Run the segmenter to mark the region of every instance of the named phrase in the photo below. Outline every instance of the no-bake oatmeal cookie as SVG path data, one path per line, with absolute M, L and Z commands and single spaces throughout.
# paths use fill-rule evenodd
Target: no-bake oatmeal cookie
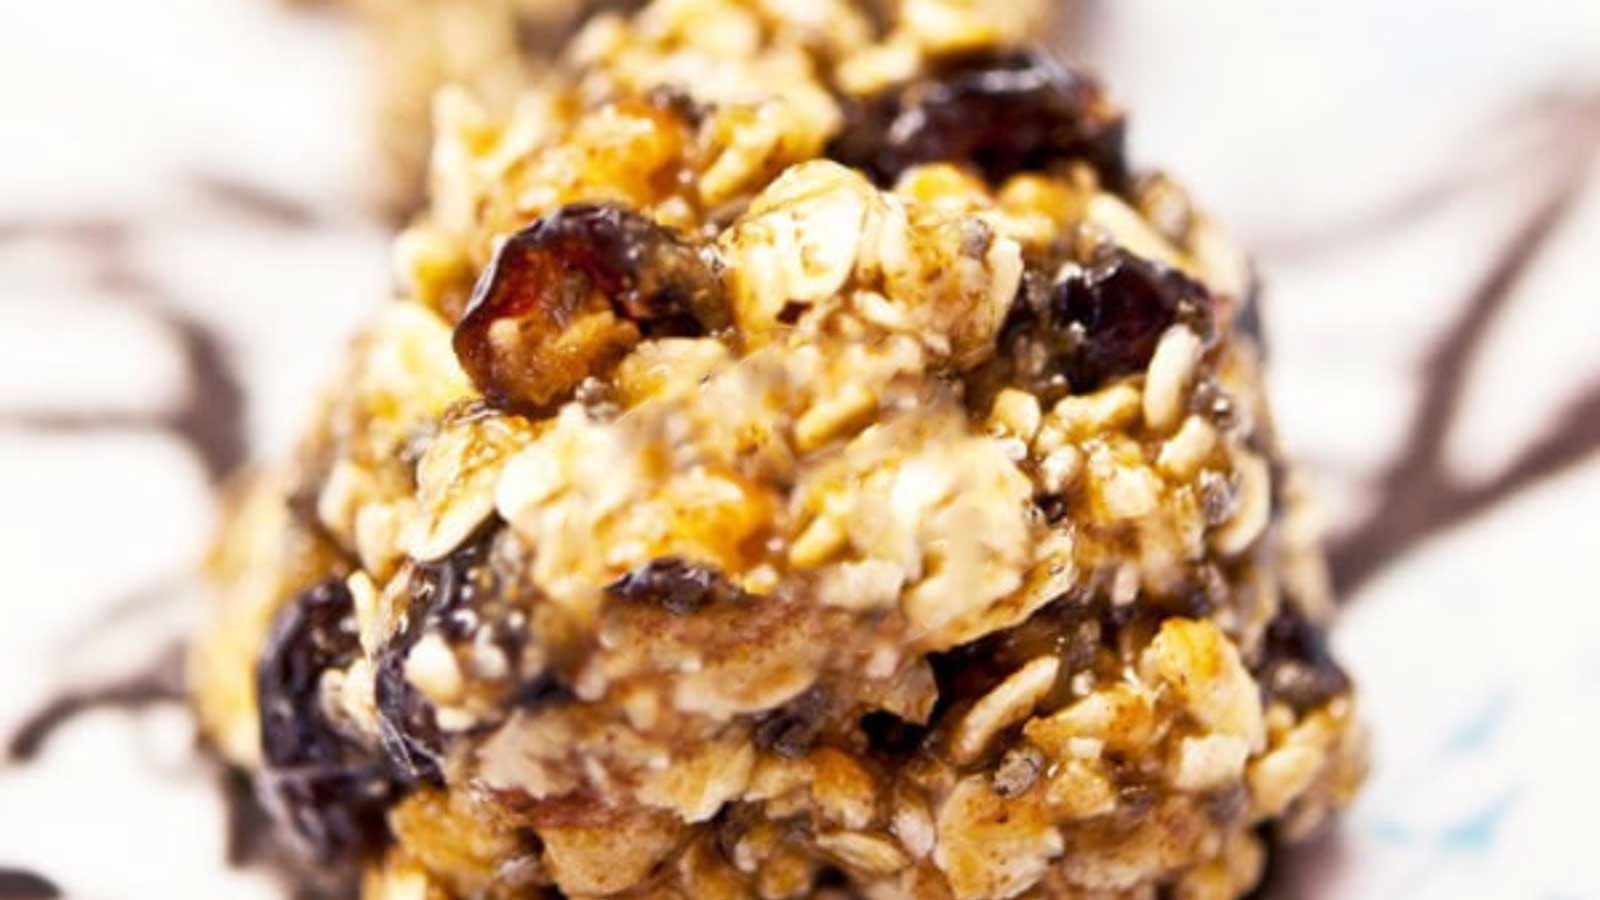
M 1323 643 L 1330 603 L 1319 548 L 1271 428 L 1247 260 L 1171 179 L 1128 166 L 1122 114 L 1091 77 L 1027 46 L 1041 10 L 1002 0 L 780 3 L 769 0 L 664 0 L 590 18 L 552 70 L 498 114 L 459 89 L 439 97 L 429 207 L 396 245 L 403 291 L 352 344 L 293 463 L 240 489 L 212 565 L 221 599 L 190 660 L 194 702 L 213 746 L 252 776 L 281 829 L 322 870 L 357 871 L 363 898 L 578 897 L 1234 898 L 1258 882 L 1270 833 L 1290 840 L 1316 829 L 1359 785 L 1365 763 L 1351 684 Z

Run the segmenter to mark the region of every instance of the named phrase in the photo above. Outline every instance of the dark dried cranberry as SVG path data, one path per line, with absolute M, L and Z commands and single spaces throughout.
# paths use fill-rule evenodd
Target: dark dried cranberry
M 1060 160 L 1082 159 L 1096 167 L 1104 182 L 1118 189 L 1127 182 L 1123 119 L 1096 82 L 1083 73 L 1060 66 L 1040 53 L 1015 52 L 1002 54 L 981 54 L 952 61 L 929 78 L 898 86 L 849 110 L 847 126 L 828 148 L 828 156 L 869 173 L 882 185 L 892 184 L 907 168 L 920 163 L 944 161 L 973 164 L 994 183 L 1022 170 L 1042 169 Z
M 699 335 L 724 330 L 731 320 L 720 276 L 699 250 L 644 216 L 614 206 L 577 204 L 560 209 L 507 239 L 480 277 L 452 340 L 456 355 L 483 395 L 494 405 L 537 413 L 565 400 L 585 377 L 602 374 L 643 337 Z
M 755 729 L 754 739 L 757 746 L 791 759 L 802 758 L 810 752 L 825 723 L 832 699 L 831 692 L 821 684 L 813 686 L 782 706 L 760 717 Z
M 1348 691 L 1351 685 L 1349 677 L 1333 658 L 1327 647 L 1322 629 L 1307 618 L 1294 601 L 1286 598 L 1267 630 L 1263 658 L 1257 675 L 1269 700 L 1281 700 L 1299 712 L 1311 710 Z
M 264 804 L 314 858 L 324 861 L 348 858 L 374 845 L 384 833 L 383 815 L 397 793 L 379 758 L 338 730 L 323 709 L 318 684 L 326 671 L 349 664 L 359 653 L 352 598 L 341 579 L 331 579 L 302 593 L 278 615 L 270 632 L 257 671 L 264 768 L 258 782 Z
M 1204 337 L 1211 337 L 1211 299 L 1205 287 L 1178 271 L 1127 252 L 1120 248 L 1104 250 L 1094 263 L 1055 286 L 1048 317 L 1056 328 L 1081 329 L 1081 337 L 1073 351 L 1060 361 L 1074 390 L 1091 390 L 1110 377 L 1144 371 L 1163 332 L 1176 321 L 1187 321 Z
M 737 599 L 744 593 L 719 571 L 675 557 L 663 557 L 640 566 L 606 588 L 607 593 L 622 601 L 655 603 L 672 612 L 682 615 L 691 614 L 715 602 Z

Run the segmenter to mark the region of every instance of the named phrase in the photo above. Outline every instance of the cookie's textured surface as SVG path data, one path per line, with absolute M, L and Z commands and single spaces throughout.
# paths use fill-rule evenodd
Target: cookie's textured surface
M 245 497 L 220 551 L 221 611 L 195 647 L 194 693 L 209 735 L 233 762 L 252 770 L 285 830 L 314 855 L 362 866 L 367 898 L 509 896 L 799 897 L 851 892 L 872 897 L 1238 897 L 1259 877 L 1264 824 L 1293 836 L 1312 830 L 1360 781 L 1363 765 L 1349 682 L 1321 645 L 1326 579 L 1272 434 L 1246 312 L 1253 284 L 1244 259 L 1171 180 L 1129 170 L 1119 112 L 1089 77 L 1017 47 L 1035 24 L 1018 4 L 921 0 L 872 5 L 663 0 L 632 14 L 600 14 L 576 38 L 557 74 L 498 119 L 458 92 L 441 98 L 430 210 L 398 245 L 404 292 L 355 343 L 294 466 Z

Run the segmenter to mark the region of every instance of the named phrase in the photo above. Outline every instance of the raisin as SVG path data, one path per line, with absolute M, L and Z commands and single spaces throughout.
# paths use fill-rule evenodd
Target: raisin
M 399 790 L 380 763 L 372 759 L 366 764 L 311 766 L 296 768 L 265 768 L 256 780 L 265 806 L 279 826 L 288 829 L 296 844 L 312 859 L 322 864 L 351 860 L 380 846 L 386 835 L 385 813 L 399 797 Z
M 343 581 L 333 578 L 304 592 L 280 613 L 267 640 L 257 674 L 264 758 L 269 765 L 288 766 L 339 760 L 347 742 L 328 724 L 320 703 L 318 687 L 323 672 L 349 663 L 360 650 L 353 615 L 353 600 Z
M 1094 390 L 1110 378 L 1144 371 L 1163 332 L 1174 323 L 1185 323 L 1200 335 L 1208 350 L 1214 343 L 1213 300 L 1205 287 L 1182 273 L 1112 245 L 1104 245 L 1087 266 L 1073 268 L 1065 278 L 1053 284 L 1036 268 L 1026 272 L 997 338 L 997 354 L 966 377 L 968 408 L 986 412 L 998 392 L 1009 386 L 1032 392 L 1047 406 L 1069 393 Z
M 828 156 L 869 173 L 880 185 L 891 185 L 909 166 L 942 161 L 971 164 L 996 183 L 1019 171 L 1043 169 L 1060 160 L 1081 159 L 1096 167 L 1104 183 L 1120 190 L 1128 180 L 1124 149 L 1125 123 L 1120 113 L 1107 99 L 1099 84 L 1083 73 L 1059 65 L 1037 52 L 972 55 L 951 61 L 929 78 L 898 86 L 847 109 L 847 126 L 828 148 Z
M 576 204 L 558 210 L 505 240 L 479 279 L 453 337 L 454 350 L 465 371 L 492 405 L 537 414 L 565 401 L 586 377 L 602 375 L 642 338 L 654 336 L 696 336 L 725 330 L 731 319 L 719 272 L 698 250 L 647 218 L 615 206 Z
M 655 603 L 676 614 L 689 615 L 715 602 L 737 599 L 745 593 L 716 570 L 675 557 L 663 557 L 640 566 L 606 588 L 608 594 L 622 601 Z
M 832 697 L 830 691 L 822 685 L 814 685 L 782 706 L 764 715 L 758 721 L 753 735 L 756 746 L 790 759 L 800 759 L 810 752 L 825 723 Z
M 1178 271 L 1117 248 L 1108 248 L 1088 267 L 1073 274 L 1055 287 L 1048 316 L 1053 327 L 1081 335 L 1071 353 L 1059 361 L 1074 390 L 1092 390 L 1110 377 L 1144 371 L 1163 332 L 1177 321 L 1187 321 L 1203 338 L 1211 338 L 1210 297 L 1205 287 Z
M 1055 360 L 1073 351 L 1082 335 L 1054 328 L 1049 317 L 1052 281 L 1040 267 L 1029 266 L 1024 273 L 996 340 L 996 352 L 988 361 L 965 374 L 964 395 L 968 409 L 976 415 L 987 417 L 996 398 L 1006 388 L 1017 387 L 1035 395 L 1046 409 L 1069 392 L 1069 385 Z M 1049 507 L 1041 507 L 1049 515 Z
M 381 746 L 397 776 L 409 783 L 438 784 L 442 782 L 442 766 L 445 742 L 431 705 L 404 676 L 405 652 L 397 647 L 383 652 L 375 679 L 375 694 Z
M 276 617 L 257 670 L 264 768 L 258 783 L 266 806 L 313 858 L 325 862 L 352 857 L 376 844 L 384 833 L 383 815 L 398 792 L 380 758 L 339 731 L 321 706 L 319 684 L 324 672 L 349 664 L 359 653 L 352 598 L 342 580 L 330 579 L 302 593 Z
M 1348 676 L 1332 657 L 1321 628 L 1307 618 L 1295 602 L 1286 598 L 1267 630 L 1263 658 L 1258 674 L 1268 700 L 1280 700 L 1301 713 L 1314 709 L 1349 690 L 1351 683 Z
M 508 660 L 518 660 L 525 636 L 516 611 L 499 589 L 499 579 L 490 561 L 495 539 L 503 532 L 503 524 L 494 520 L 444 559 L 418 566 L 411 578 L 406 628 L 379 650 L 375 690 L 381 742 L 393 770 L 407 783 L 439 783 L 447 743 L 430 702 L 405 678 L 405 662 L 411 650 L 426 632 L 434 631 L 451 644 L 473 643 L 483 629 L 488 629 L 488 641 L 498 647 Z

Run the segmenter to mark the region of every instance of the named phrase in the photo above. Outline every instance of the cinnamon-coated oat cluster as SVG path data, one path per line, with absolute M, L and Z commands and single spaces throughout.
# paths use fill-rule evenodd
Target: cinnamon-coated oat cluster
M 365 900 L 540 897 L 741 898 L 1234 898 L 1259 880 L 1269 832 L 1290 840 L 1314 830 L 1357 789 L 1365 764 L 1351 686 L 1322 640 L 1330 605 L 1320 554 L 1264 405 L 1249 265 L 1171 179 L 1129 169 L 1121 114 L 1091 78 L 1024 46 L 1038 10 L 1001 0 L 781 3 L 774 0 L 659 0 L 635 12 L 591 17 L 551 75 L 498 116 L 460 90 L 440 96 L 429 207 L 396 249 L 403 291 L 354 342 L 294 463 L 241 489 L 212 565 L 221 601 L 191 655 L 194 702 L 212 744 L 252 776 L 284 835 L 316 861 L 357 871 Z

